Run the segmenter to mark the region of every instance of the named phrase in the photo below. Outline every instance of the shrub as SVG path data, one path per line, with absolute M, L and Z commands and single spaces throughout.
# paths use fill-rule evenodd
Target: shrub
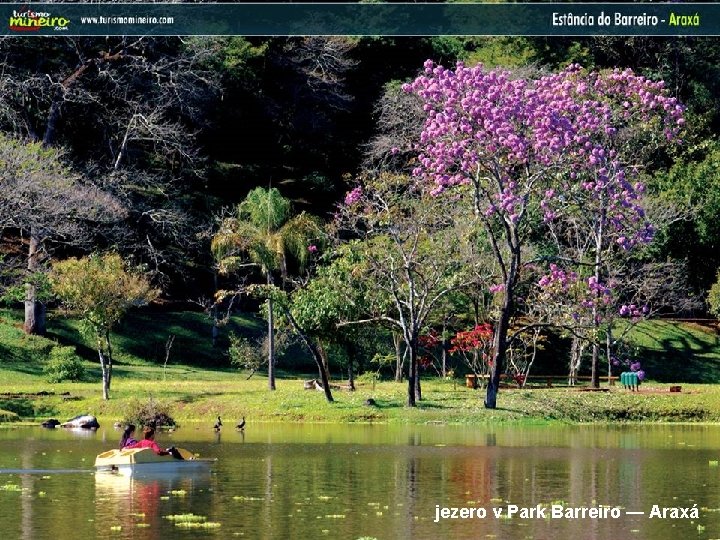
M 708 293 L 708 303 L 710 308 L 710 312 L 717 317 L 720 318 L 720 272 L 718 272 L 716 282 L 713 284 Z
M 177 426 L 176 422 L 169 414 L 170 406 L 160 402 L 150 397 L 147 401 L 143 401 L 136 399 L 129 404 L 127 414 L 125 420 L 125 424 L 133 424 L 137 426 L 154 426 L 158 428 L 164 426 Z
M 85 369 L 81 361 L 76 355 L 74 347 L 63 347 L 57 346 L 50 350 L 49 359 L 44 367 L 44 371 L 50 383 L 58 383 L 65 380 L 74 381 L 79 381 L 83 379 L 85 375 Z
M 7 399 L 0 399 L 0 411 L 5 418 L 5 415 L 15 415 L 15 421 L 20 417 L 35 417 L 33 405 L 28 399 L 9 398 Z M 13 418 L 8 416 L 8 420 Z
M 9 422 L 18 421 L 19 417 L 16 413 L 9 411 L 1 409 L 0 410 L 0 422 Z
M 239 337 L 233 333 L 229 334 L 230 345 L 228 352 L 231 364 L 238 369 L 249 371 L 251 376 L 266 363 L 267 355 L 265 354 L 264 347 L 244 337 Z

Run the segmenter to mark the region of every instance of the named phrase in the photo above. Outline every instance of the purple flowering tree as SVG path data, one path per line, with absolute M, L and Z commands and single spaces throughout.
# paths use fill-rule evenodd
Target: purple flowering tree
M 637 140 L 675 139 L 682 123 L 682 107 L 664 92 L 663 85 L 638 76 L 629 70 L 592 73 L 572 64 L 562 72 L 533 79 L 513 78 L 510 72 L 498 70 L 485 71 L 481 65 L 470 68 L 459 63 L 453 71 L 426 61 L 424 73 L 403 89 L 420 96 L 427 117 L 417 147 L 417 165 L 413 174 L 432 185 L 435 195 L 466 185 L 474 203 L 475 217 L 483 226 L 501 274 L 500 308 L 495 325 L 492 371 L 485 402 L 486 407 L 495 409 L 499 383 L 509 345 L 508 332 L 516 307 L 517 286 L 523 263 L 523 249 L 530 241 L 532 218 L 539 212 L 548 225 L 577 211 L 589 214 L 603 240 L 592 245 L 589 252 L 601 253 L 612 229 L 616 244 L 629 248 L 652 237 L 652 228 L 645 224 L 634 194 L 640 189 L 630 183 L 632 174 L 644 161 L 649 144 L 636 148 Z M 606 286 L 601 276 L 595 275 L 596 299 L 601 299 Z M 632 232 L 621 234 L 629 222 L 634 224 Z M 567 196 L 579 197 L 577 204 L 569 204 Z

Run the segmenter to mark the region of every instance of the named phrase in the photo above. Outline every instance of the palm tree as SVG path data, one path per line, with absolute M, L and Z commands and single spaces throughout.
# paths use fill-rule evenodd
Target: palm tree
M 292 204 L 275 188 L 266 189 L 259 187 L 250 192 L 247 196 L 235 209 L 234 215 L 222 221 L 220 229 L 213 238 L 211 247 L 221 273 L 235 272 L 244 267 L 257 266 L 263 274 L 268 285 L 272 285 L 274 281 L 273 274 L 279 271 L 283 279 L 288 276 L 288 259 L 294 259 L 302 270 L 310 254 L 309 245 L 320 236 L 321 228 L 316 218 L 304 213 L 292 217 Z M 274 362 L 275 363 L 273 300 L 269 296 L 267 301 L 268 343 L 268 381 L 270 390 L 275 390 Z

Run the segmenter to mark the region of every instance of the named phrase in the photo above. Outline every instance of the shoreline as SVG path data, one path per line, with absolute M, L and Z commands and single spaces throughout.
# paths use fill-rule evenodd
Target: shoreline
M 683 393 L 668 392 L 669 383 L 645 383 L 639 392 L 626 391 L 616 386 L 602 392 L 579 391 L 576 387 L 564 387 L 500 390 L 497 410 L 484 409 L 483 391 L 466 388 L 455 381 L 428 379 L 423 381 L 423 400 L 414 408 L 405 407 L 406 384 L 387 381 L 375 383 L 360 382 L 355 392 L 341 391 L 334 392 L 335 402 L 328 403 L 320 392 L 302 390 L 302 379 L 279 379 L 277 391 L 270 392 L 263 377 L 247 381 L 236 373 L 199 372 L 193 380 L 137 380 L 127 376 L 114 382 L 110 401 L 101 400 L 99 383 L 80 383 L 0 385 L 0 424 L 38 423 L 51 417 L 63 421 L 79 414 L 91 414 L 108 423 L 128 421 L 130 412 L 143 407 L 154 407 L 167 412 L 178 424 L 213 421 L 220 414 L 234 429 L 235 421 L 244 416 L 263 423 L 457 425 L 466 426 L 509 425 L 603 424 L 658 423 L 698 425 L 720 423 L 720 385 L 700 385 L 683 383 Z M 371 397 L 377 405 L 370 406 L 363 403 Z M 15 421 L 2 414 L 5 409 Z

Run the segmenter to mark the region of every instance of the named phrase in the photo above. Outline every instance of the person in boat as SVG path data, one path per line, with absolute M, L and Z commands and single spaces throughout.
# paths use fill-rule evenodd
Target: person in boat
M 160 448 L 154 439 L 155 435 L 155 429 L 149 426 L 143 427 L 143 439 L 125 447 L 126 448 L 151 448 L 156 454 L 161 456 L 170 455 L 177 459 L 183 459 L 179 452 L 175 447 L 171 447 L 165 450 L 160 449 Z
M 133 445 L 139 443 L 133 436 L 135 432 L 136 426 L 132 424 L 128 424 L 124 430 L 122 436 L 120 440 L 119 447 L 121 450 L 125 448 Z

